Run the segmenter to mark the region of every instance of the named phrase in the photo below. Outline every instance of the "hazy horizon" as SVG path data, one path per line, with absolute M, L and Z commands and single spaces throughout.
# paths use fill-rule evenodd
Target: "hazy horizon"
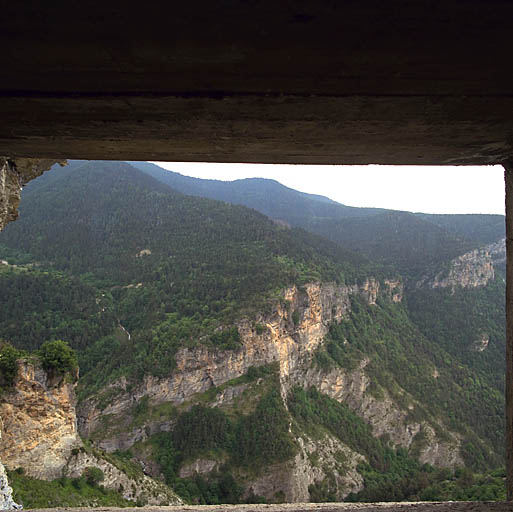
M 191 177 L 229 181 L 248 178 L 258 178 L 273 179 L 288 187 L 302 192 L 324 196 L 347 206 L 380 208 L 438 214 L 504 214 L 504 190 L 503 167 L 499 165 L 489 166 L 389 166 L 378 165 L 356 166 L 218 163 L 182 162 L 163 162 L 153 161 L 157 166 Z

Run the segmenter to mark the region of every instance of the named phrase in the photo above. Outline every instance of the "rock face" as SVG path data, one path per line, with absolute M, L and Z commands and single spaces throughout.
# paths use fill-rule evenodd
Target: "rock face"
M 471 348 L 471 350 L 477 352 L 481 352 L 485 351 L 488 347 L 490 339 L 489 340 L 489 336 L 487 333 L 483 333 L 479 335 L 479 337 L 472 343 Z
M 456 287 L 465 288 L 473 288 L 485 286 L 489 281 L 493 280 L 495 275 L 492 258 L 489 248 L 485 248 L 480 249 L 476 249 L 460 256 L 451 261 L 448 272 L 442 272 L 436 275 L 434 279 L 430 282 L 431 288 L 451 288 L 453 291 Z
M 3 465 L 0 462 L 0 510 L 8 510 L 6 511 L 14 510 L 21 510 L 23 507 L 15 503 L 12 497 L 12 490 L 8 483 L 7 476 Z
M 363 359 L 353 371 L 340 368 L 324 370 L 313 364 L 313 354 L 322 344 L 331 322 L 339 322 L 350 312 L 352 296 L 358 296 L 372 307 L 382 293 L 395 302 L 402 301 L 402 283 L 390 279 L 382 284 L 370 277 L 360 286 L 311 283 L 299 289 L 295 286 L 284 290 L 283 297 L 269 314 L 239 321 L 237 325 L 242 343 L 240 350 L 222 351 L 200 346 L 193 349 L 185 348 L 177 352 L 177 369 L 167 378 L 145 377 L 139 386 L 129 388 L 125 378 L 113 383 L 105 392 L 115 396 L 102 411 L 97 398 L 92 398 L 81 404 L 79 414 L 79 430 L 86 436 L 95 438 L 97 445 L 106 450 L 127 449 L 155 433 L 172 429 L 173 421 L 168 418 L 150 419 L 144 424 L 131 427 L 131 411 L 137 401 L 145 397 L 152 408 L 166 403 L 177 407 L 193 401 L 195 396 L 215 387 L 223 386 L 208 405 L 212 407 L 227 406 L 244 392 L 247 384 L 225 385 L 229 381 L 246 373 L 250 367 L 271 363 L 278 363 L 281 393 L 284 400 L 291 388 L 298 385 L 304 387 L 314 386 L 323 393 L 348 406 L 371 425 L 375 436 L 387 434 L 395 445 L 411 448 L 417 434 L 422 431 L 431 442 L 418 450 L 420 461 L 453 468 L 463 462 L 459 452 L 460 438 L 439 424 L 449 440 L 440 441 L 428 421 L 412 421 L 409 413 L 418 403 L 402 389 L 403 397 L 410 404 L 407 409 L 401 406 L 386 392 L 378 399 L 369 392 L 370 378 L 366 373 L 367 359 Z M 266 468 L 265 476 L 252 476 L 245 482 L 247 492 L 273 499 L 277 493 L 286 501 L 297 502 L 309 500 L 309 486 L 326 486 L 340 499 L 362 488 L 362 479 L 356 468 L 364 457 L 329 435 L 322 439 L 311 439 L 303 433 L 296 438 L 298 452 L 292 460 Z M 188 462 L 181 469 L 181 477 L 189 477 L 196 473 L 206 475 L 219 468 L 224 461 L 202 457 Z M 105 428 L 105 421 L 111 418 L 110 428 Z
M 367 391 L 371 381 L 365 372 L 365 367 L 369 363 L 369 359 L 363 359 L 357 368 L 349 372 L 344 371 L 339 368 L 327 373 L 313 367 L 309 369 L 303 375 L 297 374 L 294 379 L 298 384 L 316 387 L 319 391 L 347 405 L 368 423 L 372 426 L 374 435 L 378 437 L 388 435 L 393 444 L 407 448 L 411 447 L 416 435 L 422 430 L 427 434 L 432 442 L 428 444 L 420 450 L 419 459 L 423 463 L 427 462 L 434 465 L 450 468 L 464 464 L 459 452 L 460 440 L 456 434 L 446 431 L 450 441 L 441 442 L 436 439 L 436 435 L 432 427 L 426 422 L 413 421 L 409 419 L 409 412 L 416 406 L 416 401 L 403 390 L 404 396 L 409 399 L 411 409 L 406 410 L 400 407 L 389 395 L 386 391 L 382 390 L 383 396 L 378 399 Z
M 289 388 L 288 377 L 322 342 L 330 322 L 341 320 L 350 309 L 350 295 L 357 294 L 375 300 L 367 284 L 361 288 L 357 286 L 339 286 L 328 284 L 310 283 L 300 291 L 295 286 L 285 290 L 283 299 L 270 315 L 262 315 L 252 320 L 246 319 L 240 321 L 237 326 L 242 340 L 242 349 L 237 351 L 221 351 L 201 346 L 193 349 L 183 348 L 176 355 L 177 368 L 170 377 L 162 378 L 147 375 L 138 387 L 127 392 L 126 380 L 122 379 L 112 385 L 119 395 L 103 410 L 98 409 L 96 398 L 82 403 L 79 411 L 79 430 L 86 437 L 99 428 L 102 416 L 126 413 L 142 397 L 147 396 L 152 404 L 168 402 L 178 405 L 207 390 L 246 373 L 249 367 L 275 362 L 279 363 L 284 392 Z
M 40 479 L 50 480 L 61 476 L 62 469 L 65 465 L 73 448 L 82 445 L 77 430 L 75 407 L 76 401 L 73 385 L 65 376 L 51 377 L 36 363 L 21 359 L 18 363 L 18 370 L 13 389 L 3 394 L 0 403 L 0 416 L 3 421 L 3 436 L 0 446 L 0 458 L 6 466 L 13 469 L 23 467 L 28 475 Z
M 309 487 L 316 484 L 327 485 L 340 502 L 351 492 L 357 492 L 363 488 L 363 478 L 357 471 L 358 464 L 365 462 L 365 458 L 348 447 L 332 436 L 327 434 L 323 439 L 313 440 L 306 437 L 297 439 L 299 446 L 299 451 L 294 458 L 290 461 L 267 468 L 264 475 L 252 481 L 249 487 L 249 493 L 273 498 L 281 494 L 281 498 L 286 502 L 302 503 L 310 501 Z
M 67 464 L 64 469 L 64 473 L 69 477 L 80 477 L 88 467 L 95 467 L 101 469 L 104 475 L 104 479 L 101 483 L 105 488 L 119 491 L 125 499 L 147 505 L 158 505 L 162 506 L 183 504 L 182 500 L 168 487 L 161 483 L 143 474 L 139 476 L 130 477 L 124 472 L 119 469 L 112 463 L 82 449 L 80 449 L 72 454 Z
M 487 246 L 487 248 L 492 258 L 493 263 L 496 268 L 505 268 L 506 262 L 506 246 L 505 239 L 503 239 L 498 241 Z
M 78 434 L 75 408 L 76 402 L 73 384 L 69 376 L 52 376 L 43 370 L 36 361 L 19 360 L 17 373 L 13 387 L 2 395 L 0 402 L 0 414 L 3 419 L 3 438 L 0 442 L 0 456 L 7 466 L 12 469 L 22 467 L 27 475 L 39 479 L 50 480 L 63 476 L 80 477 L 87 467 L 96 467 L 102 470 L 105 478 L 102 484 L 107 488 L 120 491 L 124 498 L 132 501 L 150 505 L 174 505 L 182 503 L 179 497 L 167 486 L 143 474 L 141 469 L 128 474 L 98 454 L 84 448 Z M 0 510 L 4 509 L 1 499 L 10 500 L 5 473 L 0 464 L 0 489 L 3 484 L 4 491 L 0 491 Z
M 37 159 L 21 158 L 14 160 L 9 159 L 5 157 L 0 157 L 0 231 L 5 227 L 7 223 L 16 219 L 18 215 L 17 209 L 20 203 L 21 189 L 26 183 L 40 175 L 57 162 L 65 166 L 65 161 L 58 162 L 54 160 L 46 159 Z
M 404 289 L 403 284 L 400 280 L 394 279 L 385 279 L 384 283 L 386 288 L 386 293 L 394 303 L 399 303 L 403 300 Z

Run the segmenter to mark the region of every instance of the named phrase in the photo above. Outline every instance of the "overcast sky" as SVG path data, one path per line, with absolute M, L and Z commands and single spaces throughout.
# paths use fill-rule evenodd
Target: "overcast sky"
M 324 195 L 343 204 L 351 206 L 376 207 L 417 212 L 434 213 L 495 213 L 504 214 L 504 183 L 502 166 L 473 167 L 469 166 L 450 167 L 404 166 L 330 166 L 284 165 L 206 163 L 172 162 L 152 162 L 160 166 L 188 176 L 229 181 L 249 177 L 260 177 L 274 179 L 291 188 L 308 193 Z

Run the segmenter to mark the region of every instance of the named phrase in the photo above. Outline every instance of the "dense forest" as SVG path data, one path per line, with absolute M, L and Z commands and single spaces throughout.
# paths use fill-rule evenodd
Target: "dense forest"
M 121 392 L 116 386 L 122 379 L 126 390 L 136 389 L 145 378 L 168 379 L 178 372 L 177 355 L 180 350 L 202 347 L 216 356 L 242 353 L 243 341 L 237 326 L 242 319 L 248 320 L 256 336 L 267 337 L 270 329 L 263 319 L 275 318 L 278 305 L 289 315 L 292 343 L 300 343 L 300 306 L 293 312 L 283 290 L 295 285 L 303 304 L 308 283 L 327 283 L 352 290 L 342 318 L 329 324 L 321 344 L 303 364 L 303 372 L 347 375 L 364 364 L 369 385 L 366 392 L 375 400 L 391 400 L 420 429 L 408 447 L 395 444 L 386 436 L 375 437 L 372 426 L 347 403 L 335 400 L 314 386 L 287 382 L 278 362 L 252 367 L 183 403 L 155 403 L 149 395 L 141 396 L 124 416 L 103 415 L 100 428 L 92 437 L 93 444 L 118 428 L 147 430 L 144 438 L 116 455 L 137 464 L 143 461 L 190 503 L 283 502 L 281 493 L 266 497 L 253 492 L 250 484 L 279 464 L 293 464 L 307 438 L 319 443 L 328 434 L 364 458 L 357 468 L 365 486 L 345 498 L 349 501 L 503 499 L 503 463 L 504 281 L 501 269 L 485 287 L 445 289 L 417 285 L 419 278 L 448 268 L 452 259 L 470 250 L 503 237 L 503 216 L 439 216 L 348 207 L 324 198 L 296 192 L 270 180 L 239 180 L 230 184 L 184 177 L 145 163 L 73 161 L 65 168 L 55 168 L 24 188 L 19 219 L 0 234 L 0 344 L 1 387 L 12 386 L 16 358 L 33 353 L 55 369 L 81 367 L 77 390 L 79 403 L 94 402 L 105 411 Z M 420 462 L 419 457 L 429 440 L 426 433 L 430 428 L 441 442 L 459 438 L 460 467 L 442 468 Z M 340 500 L 340 485 L 333 473 L 325 469 L 325 476 L 308 487 L 311 501 Z M 82 485 L 82 494 L 97 495 L 98 485 L 62 479 L 54 491 L 70 496 Z M 11 475 L 21 494 L 37 493 L 40 485 L 18 472 Z M 216 460 L 210 473 L 186 474 L 185 469 L 196 460 Z M 356 293 L 371 277 L 379 286 L 375 303 Z M 397 281 L 404 290 L 403 301 L 393 301 L 385 282 Z M 226 404 L 219 400 L 227 390 L 235 397 Z M 121 504 L 117 498 L 105 495 L 104 504 Z

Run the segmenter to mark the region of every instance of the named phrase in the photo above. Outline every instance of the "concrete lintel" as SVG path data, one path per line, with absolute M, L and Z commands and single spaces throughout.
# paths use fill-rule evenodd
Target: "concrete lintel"
M 324 164 L 483 165 L 504 162 L 513 152 L 513 96 L 344 96 L 233 94 L 216 95 L 113 95 L 109 96 L 23 95 L 4 97 L 0 103 L 0 154 L 49 158 L 226 162 Z

